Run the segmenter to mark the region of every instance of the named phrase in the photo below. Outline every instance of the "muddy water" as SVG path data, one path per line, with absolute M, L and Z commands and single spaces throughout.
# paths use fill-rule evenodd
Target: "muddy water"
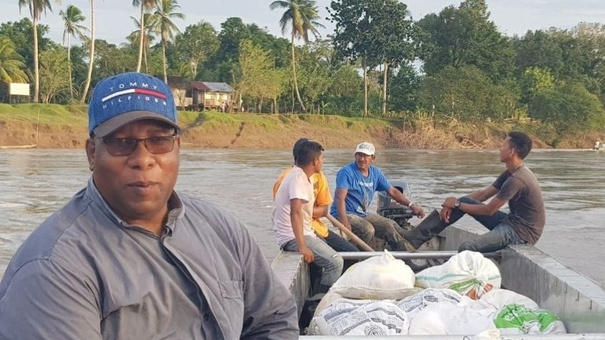
M 605 272 L 601 265 L 605 259 L 605 184 L 604 172 L 605 152 L 570 150 L 533 150 L 525 163 L 537 174 L 543 190 L 547 209 L 547 227 L 537 246 L 570 267 L 605 286 Z M 245 223 L 269 259 L 274 258 L 278 251 L 270 225 L 271 199 L 271 188 L 279 172 L 291 163 L 291 154 L 287 152 L 263 151 L 198 150 L 183 150 L 181 168 L 177 189 L 214 202 L 222 206 Z M 1 276 L 11 256 L 31 231 L 51 213 L 65 204 L 74 193 L 85 185 L 89 175 L 83 150 L 0 150 L 0 267 Z M 428 209 L 439 206 L 445 196 L 462 195 L 489 185 L 503 168 L 496 151 L 459 150 L 453 151 L 411 150 L 380 150 L 375 164 L 380 167 L 392 181 L 406 180 L 410 184 L 414 201 Z M 325 156 L 324 171 L 334 189 L 335 174 L 341 166 L 353 160 L 352 150 L 327 150 Z M 459 222 L 479 226 L 471 219 L 465 218 Z

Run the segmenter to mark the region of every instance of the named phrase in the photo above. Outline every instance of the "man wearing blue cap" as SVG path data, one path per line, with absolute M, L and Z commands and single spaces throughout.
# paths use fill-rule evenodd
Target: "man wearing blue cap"
M 297 306 L 292 296 L 271 270 L 260 249 L 240 223 L 217 207 L 174 191 L 179 169 L 180 138 L 173 95 L 168 87 L 158 79 L 139 73 L 125 73 L 100 81 L 94 89 L 89 106 L 89 138 L 86 143 L 86 151 L 92 176 L 87 186 L 74 196 L 68 204 L 40 225 L 28 238 L 13 257 L 0 284 L 0 339 L 168 339 L 294 339 L 298 337 Z

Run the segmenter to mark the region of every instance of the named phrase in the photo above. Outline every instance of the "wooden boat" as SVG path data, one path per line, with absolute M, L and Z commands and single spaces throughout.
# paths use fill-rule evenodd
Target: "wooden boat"
M 506 339 L 605 339 L 605 291 L 597 284 L 563 265 L 559 262 L 531 245 L 513 245 L 493 254 L 502 276 L 502 287 L 524 295 L 534 300 L 540 307 L 554 312 L 565 324 L 568 334 L 562 335 L 506 335 Z M 309 267 L 296 252 L 281 252 L 272 263 L 272 267 L 296 298 L 300 314 L 306 302 L 313 295 Z M 451 226 L 438 236 L 440 250 L 411 253 L 403 252 L 391 252 L 397 259 L 446 259 L 454 255 L 459 244 L 475 236 L 478 231 L 456 226 Z M 381 252 L 342 253 L 346 261 L 357 261 L 361 259 L 382 254 Z M 407 336 L 391 336 L 387 339 L 414 339 L 435 338 L 437 337 Z M 463 339 L 459 334 L 455 336 L 439 336 L 438 339 Z M 312 338 L 325 339 L 336 339 L 336 336 L 321 336 Z M 474 335 L 469 333 L 467 339 L 472 339 Z

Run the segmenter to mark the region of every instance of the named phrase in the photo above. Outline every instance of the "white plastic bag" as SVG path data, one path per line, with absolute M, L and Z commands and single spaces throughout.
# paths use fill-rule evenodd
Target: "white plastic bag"
M 398 335 L 407 335 L 409 326 L 407 316 L 394 304 L 392 300 L 374 301 L 370 300 L 352 300 L 343 298 L 335 301 L 312 319 L 308 329 L 309 335 L 356 335 L 375 336 Z
M 416 275 L 416 285 L 425 288 L 448 288 L 469 296 L 473 299 L 477 299 L 487 292 L 494 288 L 500 288 L 501 284 L 501 276 L 498 267 L 491 260 L 486 259 L 480 252 L 464 251 L 455 255 L 442 265 L 427 268 Z
M 329 291 L 334 292 L 346 298 L 357 299 L 369 299 L 373 300 L 386 299 L 399 299 L 408 296 L 417 292 L 419 290 L 414 288 L 415 282 L 415 276 L 411 268 L 405 264 L 402 260 L 395 259 L 386 249 L 383 255 L 372 257 L 351 266 L 334 284 Z

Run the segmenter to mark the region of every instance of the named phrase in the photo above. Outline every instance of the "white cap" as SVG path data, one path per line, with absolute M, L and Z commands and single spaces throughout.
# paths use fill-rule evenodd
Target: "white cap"
M 362 153 L 370 156 L 375 154 L 375 149 L 374 145 L 368 142 L 363 142 L 359 144 L 358 144 L 356 148 L 355 153 Z

